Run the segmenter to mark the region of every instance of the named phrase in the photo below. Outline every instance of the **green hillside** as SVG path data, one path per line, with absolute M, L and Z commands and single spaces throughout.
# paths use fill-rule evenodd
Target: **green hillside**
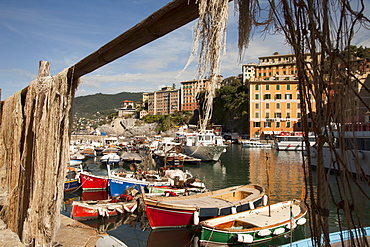
M 106 94 L 98 93 L 93 95 L 81 96 L 74 98 L 73 110 L 74 116 L 81 117 L 89 118 L 94 115 L 98 112 L 102 115 L 108 115 L 114 112 L 121 107 L 121 102 L 125 100 L 130 100 L 136 103 L 142 99 L 142 93 L 121 92 L 116 94 Z

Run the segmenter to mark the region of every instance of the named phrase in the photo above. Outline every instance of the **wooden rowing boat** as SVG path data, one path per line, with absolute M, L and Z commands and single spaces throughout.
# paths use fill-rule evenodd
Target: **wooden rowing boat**
M 276 238 L 288 233 L 295 229 L 298 225 L 302 225 L 306 223 L 305 216 L 308 210 L 306 204 L 297 200 L 281 202 L 269 206 L 261 207 L 255 209 L 234 214 L 215 218 L 200 222 L 202 229 L 200 240 L 201 245 L 226 245 L 246 243 L 256 243 L 271 240 L 272 238 Z
M 172 197 L 157 197 L 145 198 L 144 200 L 148 220 L 152 229 L 163 228 L 172 228 L 196 225 L 202 220 L 218 216 L 227 215 L 233 213 L 240 212 L 254 208 L 262 202 L 267 203 L 267 196 L 265 196 L 265 191 L 263 187 L 259 185 L 245 185 L 241 186 L 236 186 L 215 191 L 186 196 Z

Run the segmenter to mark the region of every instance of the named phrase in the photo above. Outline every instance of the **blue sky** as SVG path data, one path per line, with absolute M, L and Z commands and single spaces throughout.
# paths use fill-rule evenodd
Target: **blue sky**
M 37 76 L 39 61 L 49 61 L 51 65 L 51 74 L 54 75 L 79 61 L 146 18 L 152 13 L 166 5 L 171 0 L 31 0 L 0 0 L 0 87 L 2 91 L 2 100 L 29 85 Z M 175 84 L 178 89 L 181 81 L 195 79 L 196 59 L 191 65 L 181 76 L 177 76 L 187 63 L 191 50 L 195 20 L 169 34 L 124 56 L 117 60 L 93 72 L 82 77 L 82 83 L 76 92 L 76 96 L 100 93 L 114 94 L 121 92 L 150 92 L 158 90 L 163 86 Z M 281 35 L 262 37 L 256 32 L 249 47 L 246 51 L 242 62 L 238 62 L 237 35 L 237 17 L 234 11 L 234 3 L 231 1 L 227 32 L 227 45 L 226 54 L 222 56 L 221 65 L 221 74 L 225 78 L 236 75 L 241 73 L 241 65 L 250 62 L 258 63 L 258 57 L 272 54 L 276 51 L 282 54 L 291 53 L 290 47 L 285 44 L 284 39 Z M 361 45 L 370 47 L 370 36 L 368 31 L 361 31 L 355 39 L 354 45 Z M 370 0 L 365 0 L 368 7 Z M 369 13 L 369 7 L 366 12 Z

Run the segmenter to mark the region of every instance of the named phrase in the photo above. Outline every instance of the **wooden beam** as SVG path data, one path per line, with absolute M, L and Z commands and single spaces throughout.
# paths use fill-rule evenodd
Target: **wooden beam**
M 174 0 L 159 10 L 154 13 L 144 20 L 127 31 L 103 46 L 96 51 L 70 67 L 68 77 L 74 80 L 99 68 L 125 55 L 150 42 L 155 40 L 180 27 L 194 20 L 199 17 L 198 8 L 195 2 L 197 0 Z

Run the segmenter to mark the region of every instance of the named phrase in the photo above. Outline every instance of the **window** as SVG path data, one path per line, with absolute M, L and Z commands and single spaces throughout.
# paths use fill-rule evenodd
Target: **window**
M 259 109 L 259 103 L 255 103 L 255 109 Z
M 287 90 L 290 90 L 290 85 L 288 83 L 287 87 Z
M 298 109 L 302 108 L 300 107 L 300 103 L 297 103 L 297 109 Z
M 302 123 L 301 122 L 297 122 L 297 127 L 300 128 L 302 127 Z
M 269 118 L 270 117 L 270 113 L 268 112 L 265 113 L 265 118 Z
M 271 122 L 264 122 L 264 127 L 271 127 Z
M 287 103 L 287 109 L 290 109 L 291 108 L 291 104 L 289 103 Z
M 280 90 L 280 85 L 276 85 L 276 90 Z
M 280 122 L 276 122 L 275 124 L 276 128 L 280 128 Z
M 312 126 L 312 122 L 308 122 L 307 125 L 310 129 Z
M 259 99 L 259 94 L 255 94 L 255 99 L 259 100 L 257 99 Z
M 298 92 L 297 96 L 297 99 L 300 99 L 300 94 Z
M 269 90 L 270 86 L 271 85 L 266 85 L 266 90 Z
M 301 118 L 301 112 L 298 112 L 297 114 L 297 118 Z
M 274 113 L 274 118 L 281 118 L 282 114 L 278 112 L 279 113 Z
M 255 112 L 255 118 L 259 118 L 259 112 Z
M 269 94 L 265 94 L 264 97 L 264 99 L 271 99 L 271 95 Z
M 255 85 L 255 90 L 259 90 L 259 85 Z
M 289 112 L 286 113 L 286 118 L 291 118 L 291 113 Z
M 260 122 L 254 122 L 253 125 L 253 127 L 260 127 Z
M 276 109 L 280 109 L 280 103 L 277 103 L 276 105 Z
M 291 127 L 291 122 L 286 122 L 286 127 L 289 128 Z
M 285 99 L 292 99 L 292 94 L 285 94 Z
M 266 109 L 270 109 L 270 104 L 268 103 L 266 103 Z
M 281 94 L 276 94 L 275 97 L 275 99 L 281 99 Z

